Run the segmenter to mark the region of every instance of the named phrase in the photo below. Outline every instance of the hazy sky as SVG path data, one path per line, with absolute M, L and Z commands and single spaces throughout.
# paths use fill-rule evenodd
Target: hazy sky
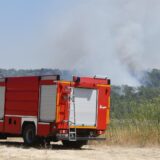
M 153 68 L 160 68 L 160 15 L 160 0 L 75 0 L 4 0 L 0 2 L 0 68 L 32 69 L 39 68 L 54 68 L 76 70 L 81 74 L 90 75 L 99 75 L 111 77 L 113 84 L 118 84 L 127 83 L 131 85 L 135 85 L 138 84 L 137 78 L 141 77 L 141 70 L 145 70 Z

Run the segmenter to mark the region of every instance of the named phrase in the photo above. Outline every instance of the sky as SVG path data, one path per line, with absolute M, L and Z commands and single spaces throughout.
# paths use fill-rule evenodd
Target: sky
M 160 69 L 160 52 L 160 1 L 158 0 L 76 0 L 13 0 L 0 0 L 0 68 L 9 69 L 9 68 L 24 69 L 55 68 L 69 70 L 81 75 L 97 75 L 111 78 L 113 84 L 121 84 L 138 85 L 142 75 L 142 71 L 154 68 Z

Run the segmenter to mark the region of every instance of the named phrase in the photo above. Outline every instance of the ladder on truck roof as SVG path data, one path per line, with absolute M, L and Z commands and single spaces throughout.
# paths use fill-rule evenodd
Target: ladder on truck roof
M 70 97 L 71 101 L 73 105 L 72 109 L 70 104 L 69 114 L 69 116 L 72 112 L 74 117 L 73 116 L 73 121 L 74 122 L 70 121 L 70 119 L 69 119 L 68 123 L 69 121 L 68 127 L 69 125 L 69 141 L 76 141 L 77 140 L 77 136 L 76 123 L 76 115 L 75 106 L 75 102 L 74 89 L 72 89 L 72 94 L 71 92 L 72 97 Z M 73 128 L 71 127 L 73 124 L 74 127 Z

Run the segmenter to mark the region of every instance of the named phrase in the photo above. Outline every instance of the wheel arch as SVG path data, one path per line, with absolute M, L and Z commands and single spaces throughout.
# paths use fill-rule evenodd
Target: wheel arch
M 26 126 L 30 124 L 33 124 L 34 125 L 36 134 L 37 134 L 37 118 L 32 118 L 24 117 L 26 118 L 22 118 L 21 123 L 21 131 L 22 135 L 25 127 Z

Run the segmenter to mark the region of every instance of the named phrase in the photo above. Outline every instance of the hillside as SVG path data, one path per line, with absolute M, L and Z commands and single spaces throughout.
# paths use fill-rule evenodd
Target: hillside
M 67 80 L 71 79 L 73 72 L 67 70 L 51 69 L 44 68 L 40 69 L 18 69 L 20 70 L 12 69 L 0 69 L 0 77 L 5 77 L 20 76 L 32 76 L 36 75 L 34 76 L 50 75 L 54 75 L 59 74 L 62 78 L 63 79 L 67 79 Z

